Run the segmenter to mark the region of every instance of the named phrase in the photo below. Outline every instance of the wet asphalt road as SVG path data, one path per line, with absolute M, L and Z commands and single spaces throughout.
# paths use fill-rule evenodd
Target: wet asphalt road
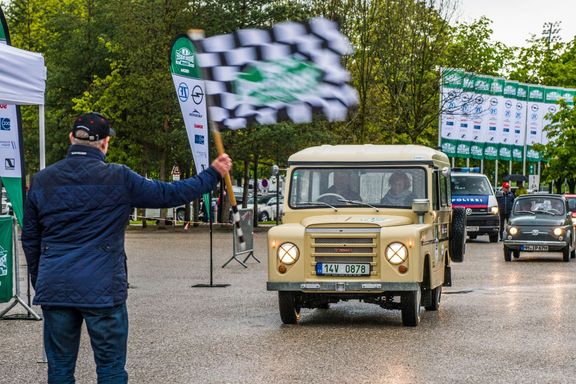
M 329 310 L 303 310 L 301 325 L 283 326 L 278 315 L 276 294 L 265 290 L 266 277 L 265 232 L 255 232 L 255 254 L 263 263 L 250 259 L 246 270 L 234 261 L 224 269 L 220 267 L 231 255 L 231 232 L 214 231 L 214 283 L 229 283 L 226 288 L 191 288 L 194 284 L 209 283 L 208 232 L 195 229 L 188 232 L 130 230 L 126 238 L 131 288 L 128 301 L 130 324 L 128 369 L 131 383 L 177 384 L 182 383 L 537 383 L 576 383 L 576 309 L 576 261 L 562 263 L 560 254 L 531 254 L 509 263 L 504 263 L 501 244 L 491 244 L 483 237 L 469 243 L 465 262 L 453 266 L 453 287 L 445 288 L 440 311 L 424 312 L 420 326 L 413 328 L 401 327 L 400 311 L 384 310 L 374 305 L 352 302 L 333 305 Z M 41 321 L 0 321 L 0 383 L 46 383 L 46 365 L 36 362 L 42 359 Z M 95 383 L 95 370 L 87 336 L 84 332 L 77 369 L 77 383 Z

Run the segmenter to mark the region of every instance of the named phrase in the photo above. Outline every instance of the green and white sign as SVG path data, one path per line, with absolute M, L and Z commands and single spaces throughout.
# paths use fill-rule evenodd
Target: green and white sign
M 13 268 L 12 245 L 13 219 L 9 216 L 0 216 L 0 303 L 8 302 L 13 296 Z
M 530 162 L 537 162 L 542 160 L 539 153 L 531 148 L 535 144 L 546 144 L 550 139 L 543 130 L 550 122 L 551 116 L 558 111 L 558 100 L 564 99 L 573 104 L 576 90 L 527 84 L 471 73 L 456 69 L 445 68 L 442 72 L 441 100 L 440 143 L 443 151 L 450 157 L 457 157 L 492 160 L 510 160 L 522 162 L 526 151 L 526 159 Z

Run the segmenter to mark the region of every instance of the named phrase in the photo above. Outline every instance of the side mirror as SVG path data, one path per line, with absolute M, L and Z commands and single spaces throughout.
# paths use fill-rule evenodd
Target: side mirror
M 442 173 L 445 177 L 449 177 L 451 173 L 451 171 L 449 167 L 443 167 L 441 171 Z
M 424 223 L 424 215 L 430 211 L 430 203 L 429 199 L 414 199 L 412 203 L 412 210 L 418 215 L 419 219 L 419 223 L 422 224 Z

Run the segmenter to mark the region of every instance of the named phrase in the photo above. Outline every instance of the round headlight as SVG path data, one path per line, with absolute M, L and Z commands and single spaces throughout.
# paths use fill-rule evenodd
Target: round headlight
M 397 243 L 391 243 L 386 249 L 385 254 L 388 261 L 392 264 L 397 265 L 403 263 L 407 259 L 408 255 L 408 249 L 401 243 L 395 242 Z
M 500 209 L 496 206 L 494 206 L 490 208 L 491 215 L 492 214 L 494 215 L 498 214 L 499 210 Z
M 288 265 L 295 263 L 299 257 L 299 249 L 295 244 L 288 242 L 281 244 L 278 250 L 278 257 L 281 262 Z
M 558 227 L 556 228 L 555 228 L 553 233 L 554 233 L 555 236 L 559 236 L 562 235 L 563 231 L 563 228 Z
M 510 227 L 509 229 L 509 233 L 512 235 L 516 235 L 518 233 L 518 229 L 515 227 Z

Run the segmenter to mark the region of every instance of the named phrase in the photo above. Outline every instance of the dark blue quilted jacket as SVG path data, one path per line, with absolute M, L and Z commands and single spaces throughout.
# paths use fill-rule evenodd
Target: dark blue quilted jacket
M 214 188 L 218 180 L 218 173 L 211 167 L 195 177 L 171 183 L 149 180 L 135 173 L 126 166 L 106 163 L 102 152 L 95 148 L 79 145 L 71 145 L 66 158 L 39 172 L 33 177 L 25 208 L 22 242 L 35 290 L 34 304 L 51 306 L 108 307 L 123 303 L 127 297 L 127 279 L 125 266 L 124 233 L 132 207 L 153 208 L 171 207 L 187 203 Z

